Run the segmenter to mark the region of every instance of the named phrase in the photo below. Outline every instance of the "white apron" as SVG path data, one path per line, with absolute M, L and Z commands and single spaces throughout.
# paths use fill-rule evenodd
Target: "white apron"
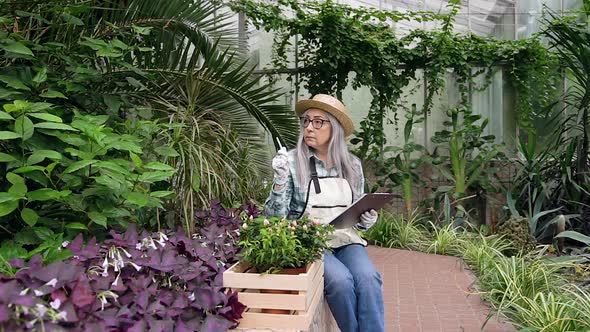
M 307 190 L 306 206 L 301 216 L 307 216 L 313 219 L 319 219 L 322 224 L 328 224 L 331 220 L 342 212 L 353 203 L 353 196 L 351 186 L 347 180 L 339 177 L 317 177 L 313 168 L 312 170 L 312 178 L 309 182 Z M 330 236 L 328 244 L 332 248 L 336 248 L 353 243 L 367 245 L 366 241 L 360 237 L 358 231 L 352 228 L 338 229 Z M 315 187 L 319 184 L 319 190 Z

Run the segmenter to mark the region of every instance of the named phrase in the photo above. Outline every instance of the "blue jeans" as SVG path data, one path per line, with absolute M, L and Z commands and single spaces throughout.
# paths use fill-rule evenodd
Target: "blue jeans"
M 337 322 L 341 332 L 384 332 L 384 306 L 381 276 L 372 263 L 364 246 L 354 244 L 334 249 L 333 253 L 327 252 L 324 257 L 324 278 L 325 295 L 332 313 Z

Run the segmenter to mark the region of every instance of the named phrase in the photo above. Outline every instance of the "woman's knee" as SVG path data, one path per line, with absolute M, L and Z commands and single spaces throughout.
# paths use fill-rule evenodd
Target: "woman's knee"
M 380 273 L 376 270 L 372 269 L 367 269 L 369 270 L 364 270 L 356 273 L 354 277 L 355 283 L 358 286 L 376 286 L 381 287 L 382 283 L 382 277 Z
M 347 273 L 343 273 L 339 274 L 325 274 L 324 279 L 325 290 L 329 292 L 335 290 L 343 290 L 345 289 L 354 291 L 354 287 L 355 283 L 353 278 L 351 274 Z

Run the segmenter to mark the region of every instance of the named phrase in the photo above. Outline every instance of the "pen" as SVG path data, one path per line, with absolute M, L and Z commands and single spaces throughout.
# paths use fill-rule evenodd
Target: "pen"
M 279 146 L 279 150 L 283 149 L 284 148 L 281 143 L 279 137 L 275 137 L 276 141 L 277 142 Z

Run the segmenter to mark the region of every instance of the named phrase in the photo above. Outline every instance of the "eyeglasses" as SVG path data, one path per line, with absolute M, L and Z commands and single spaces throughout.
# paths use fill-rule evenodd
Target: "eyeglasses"
M 330 123 L 330 121 L 329 120 L 317 119 L 310 119 L 306 117 L 300 117 L 300 120 L 302 125 L 304 129 L 307 128 L 310 123 L 312 123 L 313 128 L 316 129 L 320 129 L 322 128 L 324 123 Z

